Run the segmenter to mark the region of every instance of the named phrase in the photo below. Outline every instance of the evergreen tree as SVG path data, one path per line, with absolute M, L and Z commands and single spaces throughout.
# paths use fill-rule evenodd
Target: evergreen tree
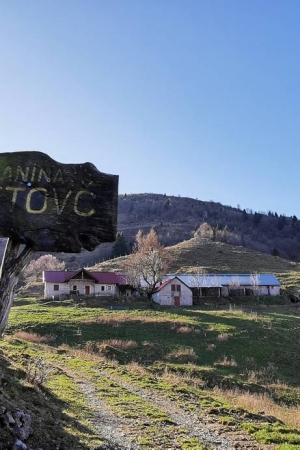
M 244 222 L 248 221 L 248 215 L 245 209 L 243 209 L 242 214 L 242 221 Z
M 123 232 L 121 231 L 119 232 L 117 232 L 116 239 L 112 251 L 111 256 L 114 257 L 124 256 L 129 254 L 129 250 L 127 242 Z

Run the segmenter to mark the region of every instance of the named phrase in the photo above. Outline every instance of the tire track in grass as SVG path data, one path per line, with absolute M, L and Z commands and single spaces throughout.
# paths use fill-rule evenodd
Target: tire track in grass
M 101 439 L 105 439 L 109 442 L 117 444 L 121 449 L 136 450 L 140 449 L 151 450 L 193 450 L 203 450 L 207 448 L 229 450 L 233 448 L 227 441 L 211 433 L 202 427 L 202 432 L 195 432 L 191 426 L 187 426 L 188 417 L 185 421 L 178 421 L 173 419 L 168 411 L 163 411 L 152 402 L 151 398 L 143 398 L 131 390 L 121 386 L 119 382 L 113 380 L 106 374 L 90 368 L 88 372 L 76 370 L 76 376 L 70 372 L 70 368 L 59 368 L 64 371 L 80 386 L 89 404 L 93 410 L 93 417 L 90 421 L 94 428 L 99 432 Z
M 210 448 L 223 449 L 240 449 L 263 450 L 274 450 L 276 445 L 261 445 L 251 436 L 244 433 L 239 427 L 227 425 L 223 426 L 218 422 L 219 416 L 215 417 L 211 414 L 206 414 L 201 411 L 201 405 L 193 411 L 184 409 L 178 406 L 175 401 L 170 399 L 161 389 L 155 391 L 155 383 L 148 389 L 142 388 L 135 378 L 133 382 L 124 381 L 121 375 L 115 376 L 105 371 L 99 371 L 99 375 L 107 377 L 114 382 L 118 383 L 124 388 L 138 395 L 143 399 L 147 401 L 151 401 L 152 404 L 169 413 L 171 418 L 179 425 L 185 428 L 189 434 L 197 438 Z
M 124 419 L 121 419 L 115 415 L 113 413 L 106 405 L 104 401 L 100 400 L 97 394 L 97 390 L 94 385 L 83 380 L 78 382 L 78 385 L 81 389 L 88 403 L 92 408 L 93 412 L 92 418 L 90 418 L 90 422 L 95 430 L 98 432 L 101 438 L 108 443 L 108 445 L 115 449 L 137 450 L 138 448 L 134 442 L 130 440 L 127 434 L 121 431 L 124 424 Z M 131 419 L 127 419 L 127 426 L 134 427 L 134 421 Z

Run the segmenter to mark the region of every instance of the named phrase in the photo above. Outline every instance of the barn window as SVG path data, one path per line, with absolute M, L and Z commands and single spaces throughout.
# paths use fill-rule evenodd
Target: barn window
M 55 291 L 59 291 L 59 285 L 58 284 L 54 284 L 53 290 Z
M 107 287 L 107 290 L 111 290 L 112 288 L 109 284 Z
M 101 286 L 101 291 L 104 291 L 105 290 L 105 286 Z
M 73 291 L 77 291 L 77 285 L 73 285 L 72 289 Z

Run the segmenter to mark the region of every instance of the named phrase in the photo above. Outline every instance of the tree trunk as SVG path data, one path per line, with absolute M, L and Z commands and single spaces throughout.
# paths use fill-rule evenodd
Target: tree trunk
M 3 257 L 0 273 L 1 277 L 0 280 L 0 335 L 1 337 L 7 324 L 9 313 L 12 305 L 14 293 L 14 289 L 18 281 L 20 275 L 22 271 L 30 261 L 34 253 L 33 249 L 27 246 L 26 245 L 19 255 L 20 243 L 13 239 L 8 239 Z

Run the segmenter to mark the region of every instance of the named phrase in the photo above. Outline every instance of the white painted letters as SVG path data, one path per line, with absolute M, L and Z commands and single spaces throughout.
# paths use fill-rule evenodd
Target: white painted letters
M 70 214 L 72 209 L 76 215 L 83 217 L 89 217 L 95 214 L 96 210 L 90 206 L 91 200 L 96 198 L 96 195 L 88 190 L 74 191 L 67 186 L 65 191 L 62 189 L 65 182 L 63 169 L 55 167 L 45 169 L 37 164 L 23 167 L 19 165 L 15 167 L 8 165 L 0 174 L 0 190 L 5 189 L 8 193 L 12 193 L 11 198 L 9 195 L 10 205 L 10 211 L 14 213 L 17 204 L 21 208 L 25 209 L 27 213 L 36 215 L 45 213 L 49 209 L 58 215 L 63 214 L 66 210 Z M 85 187 L 94 183 L 89 180 L 85 180 Z M 52 187 L 52 184 L 57 185 L 58 182 L 62 187 Z M 90 196 L 85 203 L 83 197 Z M 6 185 L 8 184 L 15 184 L 14 186 Z

